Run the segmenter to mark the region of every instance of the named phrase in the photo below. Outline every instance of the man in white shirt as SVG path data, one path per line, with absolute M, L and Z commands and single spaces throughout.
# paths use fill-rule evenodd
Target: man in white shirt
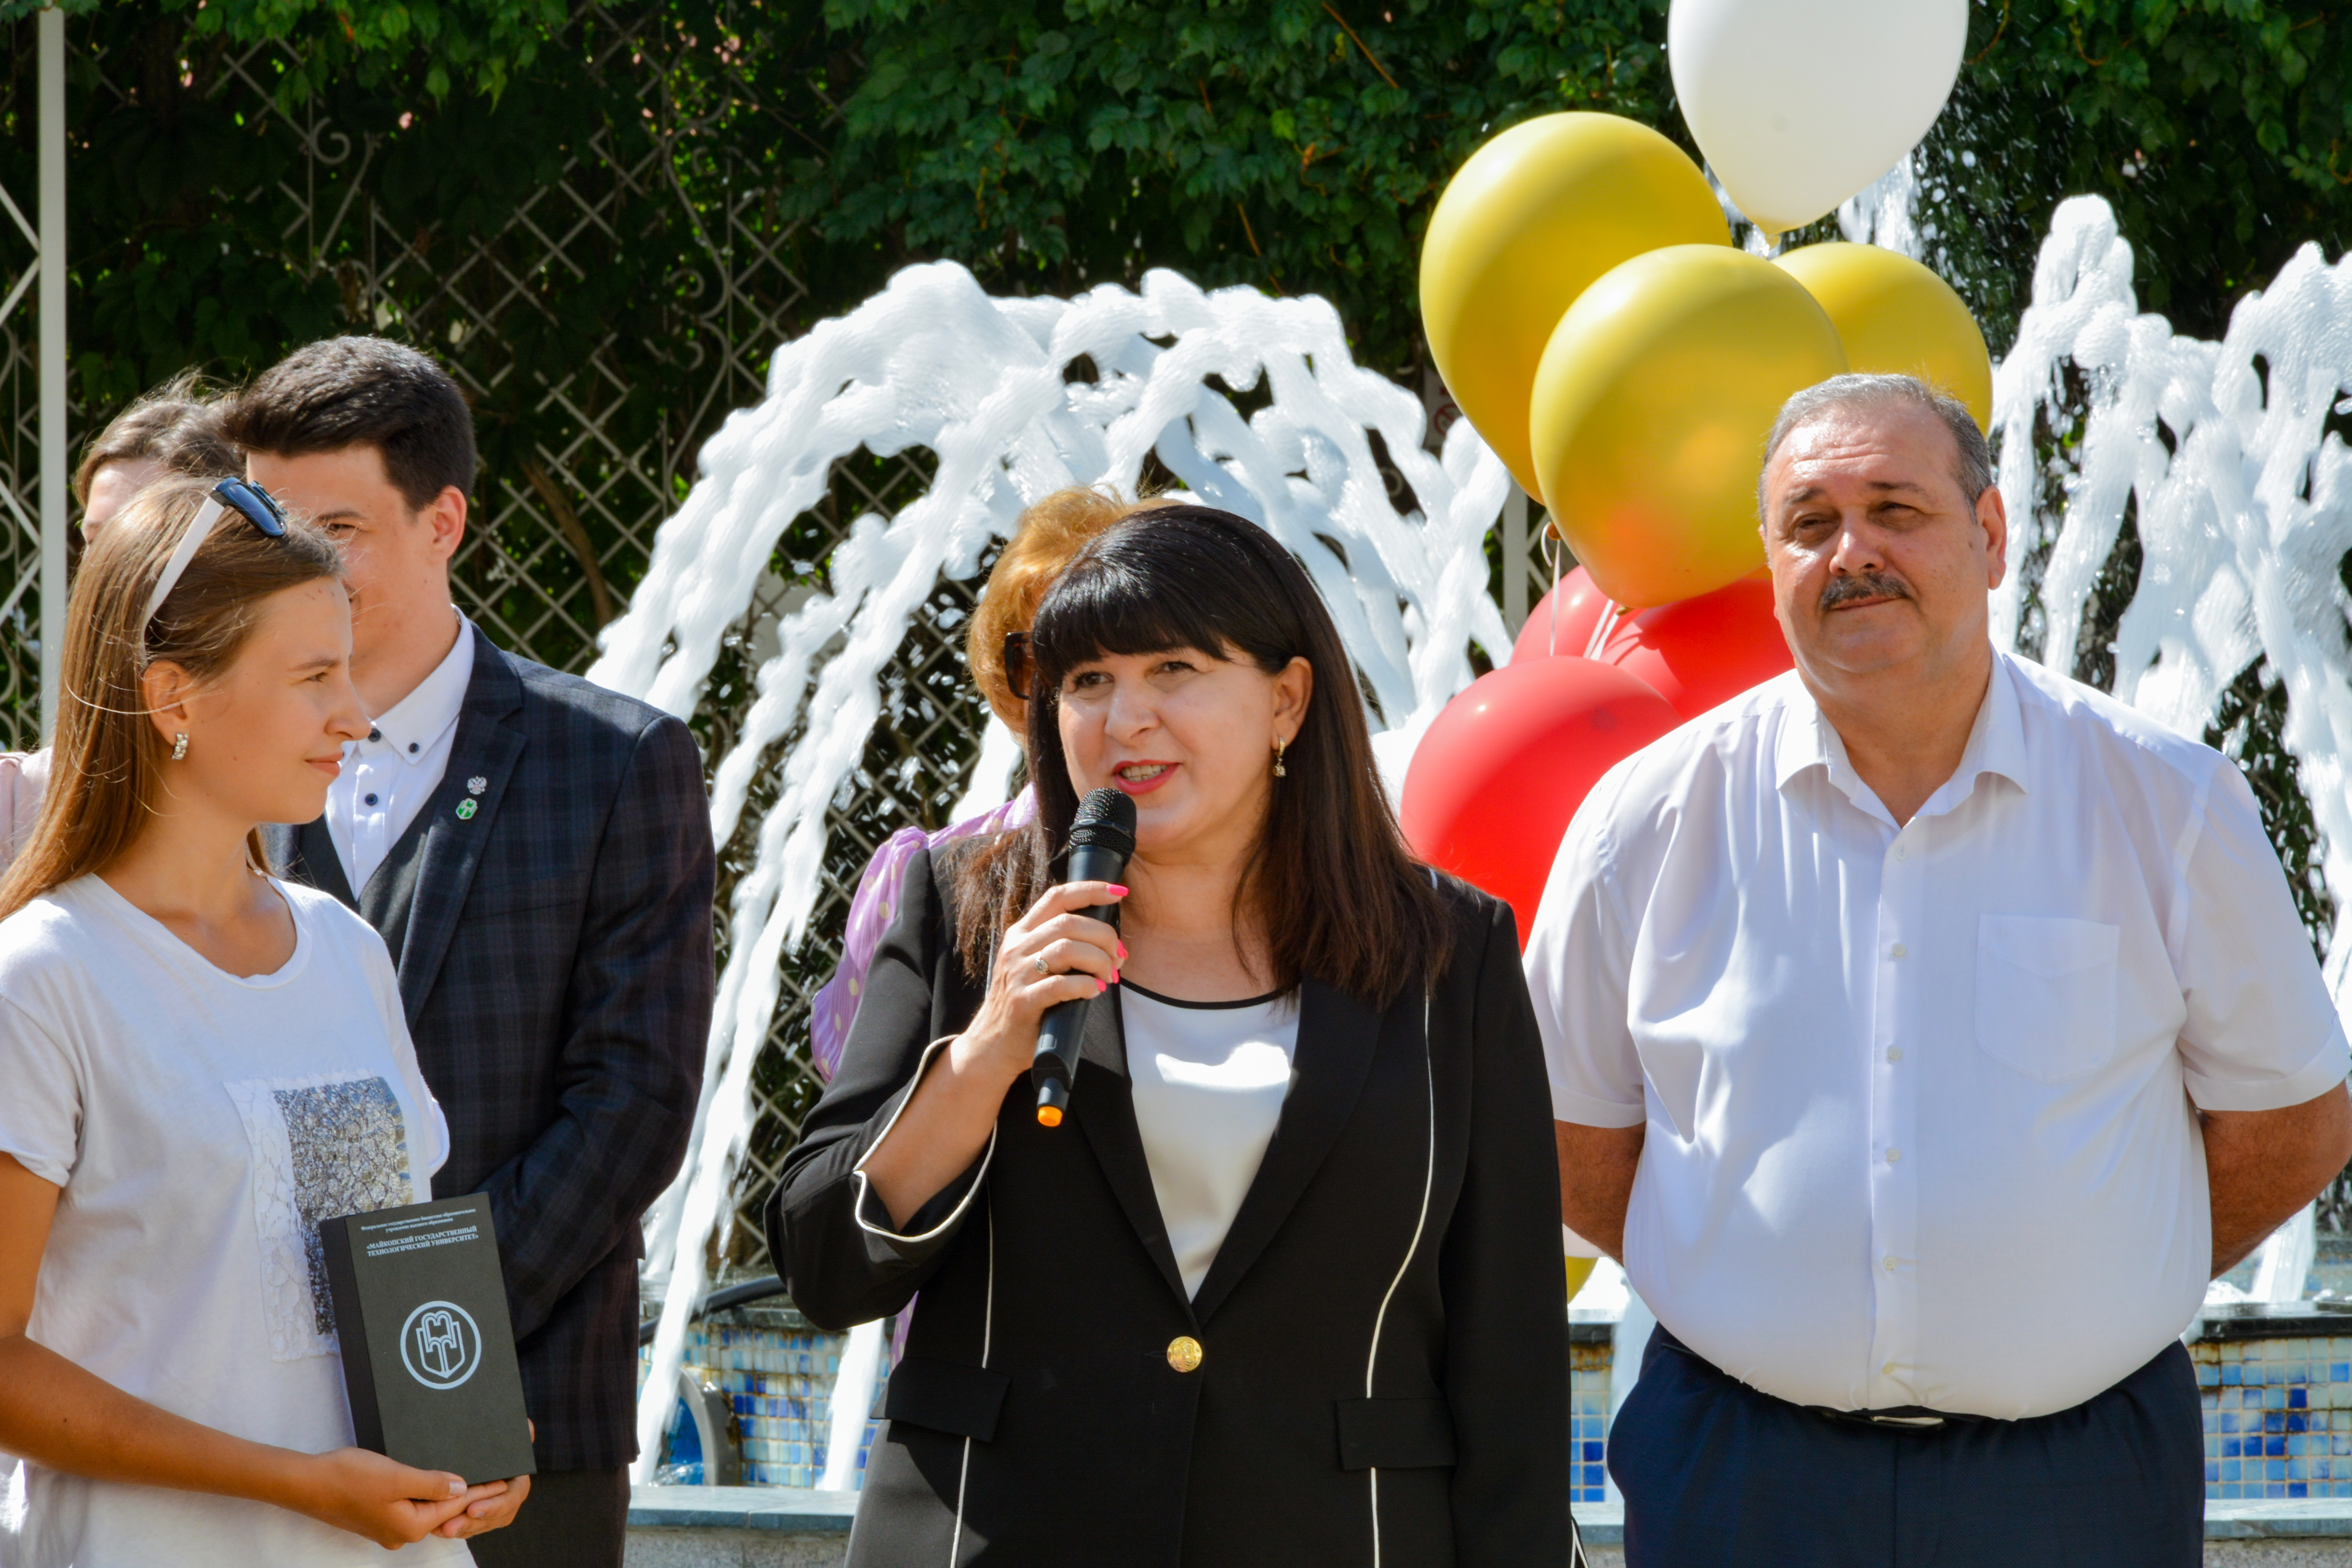
M 2352 1158 L 2347 1043 L 2245 781 L 2227 758 L 1989 642 L 1989 593 L 2004 575 L 2007 522 L 1982 436 L 1963 406 L 1908 377 L 1848 375 L 1796 395 L 1770 433 L 1759 499 L 1780 616 L 1798 668 L 1629 758 L 1594 788 L 1563 841 L 1525 957 L 1552 1076 L 1565 1221 L 1622 1262 L 1661 1324 L 1610 1439 L 1633 1566 L 2198 1564 L 2204 1479 L 2199 1396 L 2179 1335 L 2212 1276 L 2243 1258 Z
M 446 652 L 419 684 L 374 717 L 369 735 L 346 747 L 341 772 L 329 788 L 324 819 L 352 889 L 363 889 L 436 790 L 445 775 L 475 661 L 475 635 L 470 622 L 452 606 L 447 613 L 452 637 Z

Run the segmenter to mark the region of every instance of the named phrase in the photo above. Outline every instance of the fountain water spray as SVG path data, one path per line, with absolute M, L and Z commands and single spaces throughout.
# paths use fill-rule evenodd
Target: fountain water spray
M 2227 687 L 2259 660 L 2286 689 L 2284 744 L 2295 760 L 2323 840 L 2326 885 L 2352 889 L 2352 648 L 2341 564 L 2352 546 L 2352 450 L 2324 428 L 2331 413 L 2352 413 L 2352 258 L 2327 267 L 2315 246 L 2305 245 L 2263 291 L 2241 300 L 2221 343 L 2175 335 L 2164 317 L 2137 312 L 2131 251 L 2105 201 L 2085 196 L 2058 206 L 2011 352 L 1995 374 L 2000 488 L 2017 525 L 2012 563 L 2045 542 L 2051 548 L 2039 595 L 2045 617 L 2044 661 L 2069 669 L 2098 583 L 2130 509 L 2143 556 L 2137 589 L 2114 637 L 2115 695 L 2179 731 L 2201 737 Z M 2071 467 L 2050 471 L 2036 447 L 2036 424 L 2070 428 L 2063 374 L 2072 366 L 2088 384 L 2088 403 Z M 2013 571 L 1993 599 L 1993 637 L 2014 647 L 2026 619 L 2023 574 Z M 2347 1001 L 2348 900 L 2331 936 L 2326 973 L 2340 1004 Z M 2062 478 L 2063 503 L 2048 515 L 2035 509 L 2044 474 Z
M 736 889 L 695 1131 L 679 1179 L 647 1215 L 648 1249 L 665 1300 L 638 1417 L 638 1479 L 655 1466 L 709 1242 L 732 1211 L 734 1170 L 751 1123 L 751 1070 L 778 1003 L 781 955 L 803 939 L 820 892 L 827 805 L 856 768 L 880 712 L 879 675 L 940 575 L 966 578 L 1031 500 L 1068 485 L 1106 484 L 1130 495 L 1150 454 L 1200 500 L 1261 522 L 1300 559 L 1322 593 L 1372 702 L 1377 752 L 1393 782 L 1436 711 L 1471 680 L 1470 643 L 1505 663 L 1511 639 L 1488 588 L 1484 545 L 1508 493 L 1508 473 L 1465 422 L 1450 431 L 1441 458 L 1426 452 L 1421 401 L 1351 358 L 1337 312 L 1319 298 L 1274 300 L 1244 287 L 1206 292 L 1171 272 L 1149 272 L 1139 292 L 1107 285 L 1075 300 L 990 298 L 961 266 L 937 262 L 903 270 L 874 299 L 776 353 L 762 404 L 733 415 L 701 453 L 702 478 L 660 535 L 627 614 L 605 629 L 590 679 L 685 716 L 693 712 L 727 630 L 740 621 L 784 530 L 825 495 L 834 463 L 862 447 L 881 457 L 920 447 L 938 459 L 931 487 L 894 518 L 862 516 L 828 560 L 829 587 L 782 620 L 739 737 L 713 775 L 712 833 L 728 841 L 767 751 L 800 729 L 779 766 L 780 796 L 759 826 L 755 864 Z M 1011 751 L 992 735 L 969 803 L 1000 797 Z M 1417 505 L 1392 503 L 1370 439 L 1375 434 Z M 1273 400 L 1245 418 L 1212 380 L 1243 394 L 1264 385 Z M 857 1389 L 835 1388 L 835 1419 L 864 1417 Z
M 1996 379 L 1995 420 L 2001 445 L 2000 489 L 2020 527 L 2011 554 L 2018 562 L 2039 542 L 2051 546 L 2039 595 L 2045 617 L 2044 660 L 2066 670 L 2129 506 L 2143 556 L 2137 589 L 2114 637 L 2115 695 L 2178 731 L 2201 736 L 2227 688 L 2257 660 L 2286 690 L 2283 746 L 2294 757 L 2323 843 L 2324 881 L 2340 899 L 2325 968 L 2340 1009 L 2350 1004 L 2352 874 L 2352 650 L 2342 564 L 2352 547 L 2352 450 L 2325 425 L 2352 408 L 2352 256 L 2329 268 L 2315 245 L 2304 245 L 2265 289 L 2241 300 L 2220 343 L 2174 334 L 2164 317 L 2137 313 L 2131 252 L 2105 201 L 2084 196 L 2060 205 L 2036 265 L 2032 304 Z M 2309 1208 L 2263 1244 L 2252 1299 L 2281 1302 L 2300 1300 L 2316 1246 Z M 2088 405 L 2054 516 L 2034 507 L 2043 471 L 2035 427 L 2071 428 L 2063 376 L 2070 366 L 2088 383 Z M 2025 584 L 2014 570 L 1993 602 L 1995 639 L 2013 647 L 2023 626 Z M 2217 1282 L 2214 1300 L 2237 1296 Z
M 1924 259 L 1923 237 L 1914 216 L 1919 187 L 1915 167 L 1918 155 L 1916 150 L 1907 154 L 1877 181 L 1840 205 L 1837 215 L 1843 238 L 1852 243 L 1872 244 L 1918 260 Z

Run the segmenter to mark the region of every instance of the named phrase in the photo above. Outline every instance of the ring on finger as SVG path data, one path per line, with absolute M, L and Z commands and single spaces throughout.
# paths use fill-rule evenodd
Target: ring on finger
M 1045 975 L 1051 973 L 1049 964 L 1045 957 L 1041 954 L 1033 959 L 1033 964 L 1037 973 L 1041 975 Z

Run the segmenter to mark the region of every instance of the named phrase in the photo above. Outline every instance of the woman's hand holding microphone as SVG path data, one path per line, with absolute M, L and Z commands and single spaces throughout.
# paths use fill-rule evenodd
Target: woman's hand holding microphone
M 1124 900 L 1127 888 L 1100 881 L 1076 881 L 1052 887 L 1004 932 L 984 999 L 969 1026 L 940 1051 L 887 1135 L 869 1152 L 861 1168 L 897 1226 L 903 1227 L 916 1212 L 965 1172 L 985 1148 L 1006 1094 L 1031 1068 L 1045 1013 L 1056 1004 L 1092 998 L 1117 982 L 1127 951 L 1112 925 L 1077 912 Z
M 976 1081 L 995 1083 L 988 1109 L 992 1119 L 1003 1093 L 1031 1068 L 1045 1012 L 1059 1003 L 1096 997 L 1116 983 L 1127 952 L 1115 927 L 1077 911 L 1117 902 L 1128 894 L 1124 887 L 1098 881 L 1078 881 L 1051 887 L 1004 934 L 983 1002 L 964 1033 L 948 1049 L 961 1069 L 973 1073 Z

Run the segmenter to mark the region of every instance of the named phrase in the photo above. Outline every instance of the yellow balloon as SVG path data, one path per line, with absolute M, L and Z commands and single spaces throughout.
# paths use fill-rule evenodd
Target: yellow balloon
M 1503 132 L 1478 149 L 1449 183 L 1433 212 L 1423 250 L 1419 288 L 1425 330 L 1438 371 L 1466 416 L 1530 494 L 1540 495 L 1527 440 L 1528 398 L 1545 342 L 1563 314 L 1589 284 L 1623 261 L 1659 247 L 1695 243 L 1728 247 L 1728 232 L 1719 204 L 1696 163 L 1664 137 L 1635 121 L 1598 112 L 1567 112 L 1542 116 Z
M 1991 423 L 1992 372 L 1986 343 L 1969 310 L 1952 288 L 1927 267 L 1901 254 L 1873 246 L 1834 242 L 1801 247 L 1779 258 L 1777 264 L 1810 290 L 1839 331 L 1852 371 L 1914 374 L 1960 398 L 1986 430 Z
M 1572 1301 L 1594 1271 L 1598 1259 L 1590 1258 L 1570 1257 L 1565 1258 L 1568 1300 Z
M 1754 499 L 1764 440 L 1781 404 L 1793 393 L 1848 369 L 1836 331 L 1819 305 L 1787 272 L 1745 252 L 1709 245 L 1661 248 L 1622 264 L 1588 288 L 1552 332 L 1539 364 L 1530 409 L 1532 449 L 1545 496 L 1561 532 L 1597 585 L 1620 605 L 1647 608 L 1722 587 L 1763 563 Z

